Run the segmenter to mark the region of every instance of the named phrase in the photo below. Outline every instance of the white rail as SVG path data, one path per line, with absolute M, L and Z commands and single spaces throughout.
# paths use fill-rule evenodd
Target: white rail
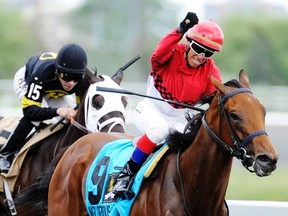
M 230 216 L 282 216 L 288 216 L 288 202 L 265 201 L 253 201 L 233 200 L 227 200 L 227 201 L 229 208 Z

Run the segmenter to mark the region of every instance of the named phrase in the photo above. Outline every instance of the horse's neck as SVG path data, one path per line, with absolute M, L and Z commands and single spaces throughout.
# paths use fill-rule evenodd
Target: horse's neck
M 186 199 L 196 208 L 201 208 L 205 206 L 209 206 L 216 209 L 223 205 L 223 202 L 228 184 L 230 174 L 232 165 L 232 157 L 226 154 L 212 139 L 202 125 L 193 143 L 186 151 L 182 153 L 180 162 L 182 178 L 184 182 L 186 195 L 190 199 Z M 212 212 L 212 209 L 208 210 Z
M 202 127 L 199 132 L 191 146 L 184 152 L 182 153 L 180 163 L 184 165 L 181 166 L 181 171 L 188 177 L 190 174 L 190 179 L 200 184 L 202 183 L 202 177 L 209 179 L 209 181 L 217 182 L 218 181 L 222 182 L 224 178 L 229 177 L 232 165 L 232 157 L 225 153 L 206 132 L 204 128 Z M 194 178 L 196 174 L 200 178 Z M 202 188 L 207 188 L 204 184 Z M 211 185 L 212 188 L 214 185 Z
M 87 134 L 83 132 L 83 131 L 74 126 L 75 125 L 70 124 L 67 129 L 62 136 L 59 141 L 59 145 L 57 149 L 59 150 L 63 148 L 71 145 L 72 144 L 81 137 Z M 75 122 L 76 121 L 82 125 L 85 126 L 85 124 L 83 120 L 82 122 L 80 118 L 75 118 Z

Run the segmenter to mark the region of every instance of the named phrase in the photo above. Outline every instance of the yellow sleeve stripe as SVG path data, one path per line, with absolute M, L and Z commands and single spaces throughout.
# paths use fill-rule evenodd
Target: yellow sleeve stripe
M 28 99 L 25 95 L 22 100 L 22 109 L 23 109 L 30 106 L 35 105 L 39 107 L 41 107 L 41 103 L 39 102 L 38 102 Z

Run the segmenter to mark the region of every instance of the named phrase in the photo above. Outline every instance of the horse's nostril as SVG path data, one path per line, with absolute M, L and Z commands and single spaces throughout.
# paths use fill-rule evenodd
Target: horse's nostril
M 266 162 L 266 163 L 272 160 L 266 155 L 261 155 L 257 157 L 259 161 L 260 160 L 262 162 Z
M 263 164 L 268 164 L 272 165 L 277 163 L 277 159 L 273 159 L 267 155 L 261 155 L 257 157 L 257 160 Z

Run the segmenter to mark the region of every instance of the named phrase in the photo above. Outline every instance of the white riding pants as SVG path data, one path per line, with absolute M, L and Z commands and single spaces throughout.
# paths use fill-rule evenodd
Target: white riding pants
M 183 108 L 183 112 L 179 112 L 179 115 L 170 116 L 162 113 L 152 101 L 148 99 L 144 99 L 137 104 L 135 114 L 134 122 L 137 128 L 142 134 L 146 133 L 147 137 L 154 143 L 158 143 L 164 140 L 169 133 L 171 129 L 176 130 L 183 133 L 185 127 L 187 123 L 187 120 L 184 114 L 188 111 Z M 165 103 L 167 102 L 162 102 Z

